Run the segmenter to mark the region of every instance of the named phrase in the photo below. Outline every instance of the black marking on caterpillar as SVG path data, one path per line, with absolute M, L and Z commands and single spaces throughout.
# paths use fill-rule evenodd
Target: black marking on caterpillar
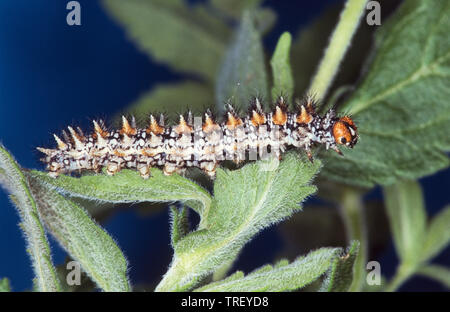
M 41 159 L 45 164 L 50 176 L 55 177 L 61 174 L 87 170 L 98 172 L 105 166 L 108 175 L 113 175 L 123 168 L 136 169 L 144 179 L 150 177 L 150 167 L 160 167 L 168 176 L 174 172 L 183 173 L 188 167 L 198 167 L 214 179 L 216 167 L 224 160 L 231 160 L 236 163 L 266 157 L 271 154 L 279 158 L 287 148 L 292 147 L 304 150 L 312 162 L 311 147 L 316 144 L 323 144 L 328 149 L 332 149 L 341 154 L 338 145 L 353 147 L 358 141 L 357 127 L 349 116 L 337 117 L 332 108 L 323 117 L 316 113 L 314 100 L 310 96 L 294 112 L 288 112 L 284 99 L 280 96 L 273 111 L 268 113 L 263 111 L 259 99 L 255 99 L 246 116 L 239 117 L 230 104 L 223 121 L 217 123 L 209 109 L 202 118 L 193 118 L 191 113 L 181 115 L 178 125 L 165 126 L 163 114 L 158 120 L 151 114 L 149 126 L 145 128 L 136 128 L 134 117 L 130 122 L 122 116 L 122 129 L 108 131 L 102 121 L 94 121 L 94 132 L 87 136 L 78 128 L 68 127 L 69 133 L 63 131 L 63 140 L 54 134 L 57 145 L 57 149 L 36 148 L 47 156 Z

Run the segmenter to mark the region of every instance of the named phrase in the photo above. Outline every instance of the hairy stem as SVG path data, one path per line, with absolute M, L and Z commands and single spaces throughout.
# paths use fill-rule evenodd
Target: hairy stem
M 61 291 L 61 285 L 56 273 L 51 257 L 50 249 L 44 228 L 41 222 L 35 201 L 29 190 L 28 183 L 19 166 L 12 156 L 0 145 L 0 186 L 3 185 L 10 194 L 10 198 L 17 208 L 21 219 L 20 226 L 24 233 L 27 244 L 27 251 L 30 256 L 35 275 L 35 284 L 38 290 L 44 292 L 50 292 Z
M 366 265 L 368 256 L 367 235 L 365 224 L 364 209 L 360 193 L 354 189 L 348 188 L 344 192 L 341 204 L 341 210 L 347 233 L 347 241 L 358 240 L 360 243 L 359 252 L 355 261 L 353 281 L 348 291 L 359 291 L 362 289 L 366 276 Z
M 341 62 L 346 52 L 350 45 L 351 40 L 359 24 L 360 18 L 365 8 L 367 0 L 348 0 L 343 11 L 342 12 L 338 23 L 332 35 L 328 46 L 310 86 L 308 93 L 314 94 L 317 100 L 322 100 L 326 96 L 327 92 L 337 73 Z
M 411 266 L 404 263 L 398 267 L 395 275 L 388 284 L 384 290 L 387 292 L 393 292 L 399 289 L 401 285 L 405 282 L 413 275 L 416 270 Z

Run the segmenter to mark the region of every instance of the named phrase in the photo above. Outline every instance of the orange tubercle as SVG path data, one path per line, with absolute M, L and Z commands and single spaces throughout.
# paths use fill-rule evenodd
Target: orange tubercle
M 146 130 L 147 133 L 152 133 L 156 135 L 162 134 L 164 131 L 164 127 L 160 126 L 153 116 L 151 116 L 150 119 L 150 124 L 148 128 Z
M 178 125 L 175 129 L 175 130 L 177 133 L 178 134 L 184 133 L 188 133 L 192 131 L 192 127 L 188 125 L 183 116 L 181 114 L 180 116 L 180 120 Z
M 233 113 L 229 112 L 228 113 L 228 117 L 227 122 L 226 124 L 229 129 L 232 130 L 238 126 L 242 125 L 242 120 L 238 117 L 234 116 Z
M 296 121 L 298 122 L 296 123 L 301 123 L 306 124 L 310 123 L 313 119 L 312 115 L 308 112 L 306 108 L 302 105 L 301 107 L 301 111 L 299 115 L 298 114 Z
M 202 127 L 202 130 L 205 132 L 210 132 L 219 128 L 220 128 L 208 114 L 206 114 L 206 118 L 204 123 Z
M 277 125 L 284 125 L 287 121 L 287 113 L 282 110 L 280 106 L 277 106 L 275 112 L 275 113 L 272 118 L 273 123 Z
M 260 125 L 264 123 L 265 122 L 265 118 L 264 114 L 261 114 L 253 110 L 252 115 L 251 121 L 252 123 L 255 127 Z
M 123 116 L 122 117 L 122 129 L 120 131 L 121 134 L 134 135 L 136 134 L 136 129 L 131 126 L 127 119 Z

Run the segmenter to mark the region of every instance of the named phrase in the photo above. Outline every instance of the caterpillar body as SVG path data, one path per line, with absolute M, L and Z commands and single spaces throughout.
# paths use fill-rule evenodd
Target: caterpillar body
M 329 110 L 323 117 L 316 113 L 314 99 L 308 98 L 299 105 L 295 111 L 289 112 L 284 98 L 280 96 L 272 112 L 264 113 L 259 99 L 254 99 L 247 115 L 240 117 L 230 105 L 222 122 L 216 121 L 211 112 L 207 111 L 202 118 L 192 118 L 191 112 L 185 116 L 181 115 L 178 125 L 165 126 L 163 114 L 158 120 L 151 116 L 148 128 L 137 128 L 134 119 L 130 121 L 122 116 L 122 128 L 118 130 L 107 130 L 103 122 L 94 120 L 94 133 L 84 136 L 82 129 L 69 127 L 69 134 L 63 131 L 63 140 L 56 135 L 57 148 L 53 149 L 38 147 L 37 149 L 46 155 L 41 159 L 45 164 L 50 176 L 55 177 L 61 174 L 88 170 L 98 172 L 105 166 L 108 175 L 113 175 L 123 168 L 136 169 L 143 178 L 149 178 L 151 166 L 162 168 L 165 174 L 182 173 L 189 167 L 198 167 L 214 179 L 216 168 L 223 160 L 230 160 L 239 163 L 248 159 L 254 160 L 270 153 L 279 158 L 287 148 L 292 147 L 304 150 L 312 162 L 312 145 L 320 144 L 341 154 L 338 145 L 353 147 L 358 140 L 357 127 L 349 116 L 337 117 L 334 110 Z

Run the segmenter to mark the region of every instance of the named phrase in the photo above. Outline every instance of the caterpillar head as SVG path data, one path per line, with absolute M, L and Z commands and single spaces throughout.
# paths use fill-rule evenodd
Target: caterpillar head
M 358 139 L 357 128 L 352 119 L 348 116 L 344 116 L 336 120 L 332 128 L 332 134 L 334 138 L 336 144 L 340 145 L 344 145 L 351 148 L 356 144 Z

